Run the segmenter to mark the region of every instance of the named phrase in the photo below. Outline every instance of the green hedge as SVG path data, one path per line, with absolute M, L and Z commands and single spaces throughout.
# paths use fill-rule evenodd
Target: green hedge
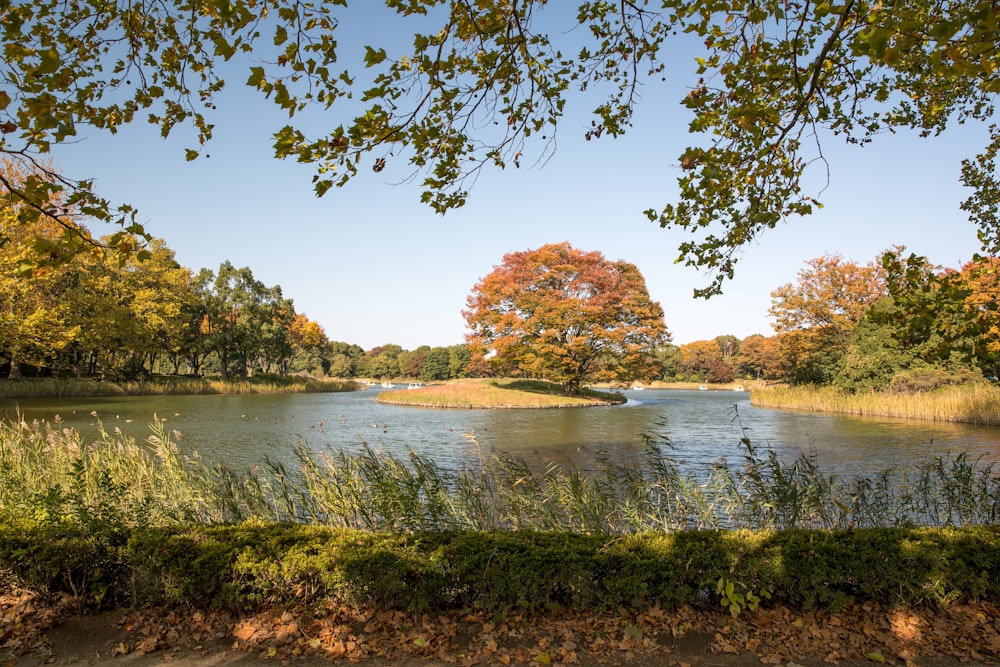
M 758 532 L 724 531 L 634 535 L 615 538 L 564 533 L 516 532 L 449 532 L 396 535 L 296 525 L 253 522 L 239 525 L 181 527 L 88 533 L 77 527 L 50 525 L 40 527 L 0 525 L 0 568 L 14 575 L 21 584 L 43 592 L 67 592 L 101 605 L 179 603 L 246 609 L 268 604 L 304 604 L 333 599 L 347 604 L 406 609 L 442 609 L 476 607 L 498 614 L 510 610 L 674 607 L 686 603 L 720 604 L 716 586 L 720 579 L 744 593 L 770 594 L 769 603 L 801 608 L 836 608 L 851 600 L 923 605 L 955 600 L 1000 599 L 1000 528 L 926 529 L 870 529 L 845 532 L 805 531 Z

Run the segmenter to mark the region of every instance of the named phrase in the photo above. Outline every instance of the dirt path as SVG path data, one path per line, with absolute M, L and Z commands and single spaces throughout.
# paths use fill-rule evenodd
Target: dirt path
M 871 623 L 885 612 L 878 610 L 870 617 L 854 614 L 859 626 L 847 628 L 841 615 L 798 615 L 771 609 L 750 619 L 734 620 L 713 611 L 682 610 L 623 617 L 603 614 L 571 614 L 507 623 L 490 622 L 474 614 L 461 618 L 392 612 L 356 617 L 349 623 L 342 610 L 333 611 L 333 620 L 278 609 L 238 618 L 187 609 L 164 609 L 79 615 L 28 605 L 18 617 L 7 612 L 0 627 L 0 667 L 41 667 L 45 665 L 92 665 L 98 667 L 274 667 L 281 665 L 328 667 L 332 663 L 358 663 L 372 667 L 471 667 L 475 665 L 581 665 L 633 665 L 637 667 L 730 667 L 765 664 L 807 667 L 837 664 L 847 667 L 869 667 L 880 663 L 927 667 L 998 664 L 997 616 L 984 616 L 994 608 L 967 608 L 923 614 L 894 611 L 885 616 L 889 634 L 883 634 Z

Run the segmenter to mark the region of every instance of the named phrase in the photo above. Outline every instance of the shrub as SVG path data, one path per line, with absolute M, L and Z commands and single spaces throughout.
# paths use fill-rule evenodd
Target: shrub
M 310 605 L 328 601 L 376 609 L 439 610 L 474 607 L 499 616 L 514 610 L 674 608 L 684 604 L 719 604 L 718 583 L 732 584 L 732 591 L 796 608 L 837 608 L 850 601 L 929 606 L 967 600 L 1000 600 L 1000 528 L 928 529 L 899 528 L 846 531 L 690 531 L 670 534 L 650 533 L 619 538 L 528 531 L 440 532 L 405 535 L 256 522 L 228 526 L 136 529 L 117 547 L 75 528 L 0 526 L 0 569 L 10 572 L 24 585 L 45 593 L 70 593 L 86 604 L 178 603 L 248 610 L 265 604 Z
M 887 389 L 893 393 L 912 393 L 929 392 L 944 387 L 979 384 L 986 381 L 978 370 L 967 368 L 960 368 L 949 370 L 937 367 L 923 367 L 900 372 L 894 375 Z

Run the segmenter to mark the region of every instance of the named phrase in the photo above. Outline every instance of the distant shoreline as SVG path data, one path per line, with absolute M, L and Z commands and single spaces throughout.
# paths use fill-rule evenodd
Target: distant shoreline
M 362 389 L 363 385 L 351 380 L 317 379 L 298 376 L 260 376 L 223 381 L 213 378 L 201 378 L 178 376 L 159 376 L 150 380 L 134 381 L 117 381 L 86 378 L 10 378 L 0 379 L 0 399 L 29 398 L 54 398 L 183 395 L 318 393 L 353 391 Z

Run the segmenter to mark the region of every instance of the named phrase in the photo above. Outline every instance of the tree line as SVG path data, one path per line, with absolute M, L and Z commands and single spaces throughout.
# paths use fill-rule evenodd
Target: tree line
M 278 285 L 270 286 L 257 279 L 249 267 L 237 268 L 227 261 L 214 270 L 193 271 L 177 263 L 174 252 L 162 240 L 152 239 L 144 249 L 125 254 L 108 252 L 102 243 L 63 255 L 60 239 L 65 230 L 54 218 L 41 216 L 29 225 L 19 219 L 21 205 L 9 202 L 0 208 L 0 376 L 42 375 L 79 376 L 132 380 L 158 374 L 217 375 L 224 379 L 237 375 L 306 373 L 341 377 L 405 375 L 430 380 L 448 379 L 465 373 L 470 358 L 463 345 L 452 348 L 422 348 L 410 353 L 395 345 L 365 351 L 357 345 L 330 341 L 321 326 L 300 313 Z M 6 160 L 0 166 L 6 182 L 25 183 L 31 175 Z
M 154 239 L 143 259 L 133 254 L 124 260 L 105 252 L 79 253 L 57 265 L 41 268 L 30 263 L 38 241 L 58 232 L 51 221 L 41 220 L 32 227 L 4 225 L 6 240 L 0 247 L 0 376 L 45 375 L 98 377 L 125 380 L 144 379 L 156 374 L 215 375 L 223 377 L 299 373 L 340 377 L 409 377 L 430 381 L 463 377 L 473 370 L 467 346 L 436 347 L 422 346 L 410 352 L 397 345 L 385 345 L 366 351 L 357 345 L 329 340 L 321 325 L 298 312 L 279 286 L 268 286 L 256 278 L 249 267 L 237 268 L 226 260 L 215 270 L 193 271 L 180 265 L 164 242 Z
M 832 253 L 807 261 L 796 281 L 773 290 L 769 314 L 775 319 L 773 336 L 751 336 L 741 341 L 732 335 L 659 349 L 665 379 L 723 382 L 749 378 L 786 381 L 795 384 L 827 384 L 849 392 L 876 391 L 921 391 L 945 384 L 996 378 L 1000 373 L 1000 258 L 976 256 L 958 269 L 933 265 L 928 259 L 895 247 L 863 265 Z
M 180 265 L 166 243 L 156 239 L 145 253 L 122 256 L 95 249 L 43 267 L 34 261 L 48 239 L 61 233 L 54 221 L 41 219 L 31 226 L 7 224 L 12 210 L 2 209 L 4 236 L 0 249 L 0 376 L 49 375 L 140 379 L 156 374 L 218 375 L 222 377 L 296 373 L 343 378 L 405 378 L 430 382 L 457 378 L 531 374 L 533 366 L 501 365 L 481 345 L 421 346 L 412 351 L 391 343 L 365 350 L 357 344 L 330 340 L 321 326 L 298 311 L 279 286 L 266 286 L 247 269 L 224 262 L 215 270 L 193 271 Z M 922 389 L 949 382 L 1000 375 L 1000 258 L 976 257 L 958 269 L 939 267 L 898 247 L 862 265 L 832 253 L 806 262 L 796 281 L 776 288 L 771 295 L 774 336 L 754 335 L 741 339 L 729 334 L 676 346 L 663 340 L 642 354 L 642 374 L 631 379 L 723 383 L 753 380 L 832 384 L 849 391 Z M 613 382 L 626 385 L 630 378 L 616 375 Z M 480 284 L 472 294 L 482 297 Z

